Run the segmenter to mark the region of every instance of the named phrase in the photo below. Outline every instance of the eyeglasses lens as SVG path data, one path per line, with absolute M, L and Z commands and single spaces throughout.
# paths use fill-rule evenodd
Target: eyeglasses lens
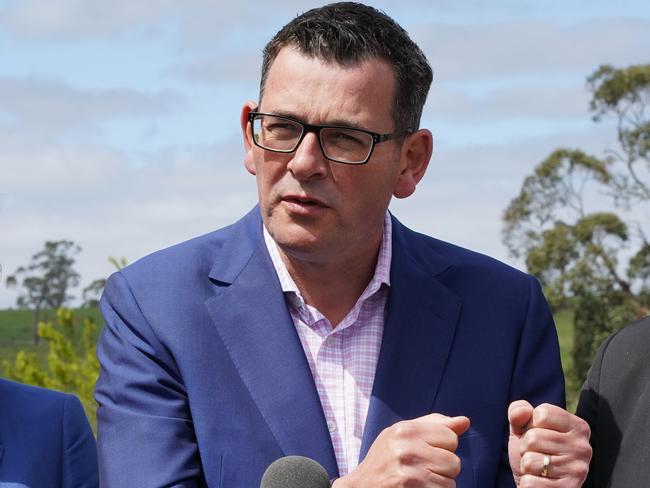
M 354 164 L 364 163 L 367 159 L 372 148 L 373 142 L 373 136 L 360 130 L 331 127 L 325 127 L 319 130 L 320 143 L 325 156 L 329 159 L 339 162 Z M 267 150 L 282 152 L 291 152 L 295 150 L 302 137 L 304 129 L 303 125 L 293 120 L 282 117 L 270 115 L 258 115 L 253 120 L 252 129 L 256 144 Z

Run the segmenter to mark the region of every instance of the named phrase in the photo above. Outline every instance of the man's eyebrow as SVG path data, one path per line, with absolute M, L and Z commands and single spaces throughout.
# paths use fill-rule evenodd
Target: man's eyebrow
M 368 130 L 364 127 L 363 127 L 357 123 L 348 120 L 342 119 L 332 119 L 334 120 L 329 120 L 324 123 L 315 124 L 313 125 L 328 126 L 337 126 L 349 128 L 353 129 Z M 271 114 L 289 118 L 300 122 L 308 124 L 304 119 L 291 112 L 279 110 L 280 111 L 270 111 Z

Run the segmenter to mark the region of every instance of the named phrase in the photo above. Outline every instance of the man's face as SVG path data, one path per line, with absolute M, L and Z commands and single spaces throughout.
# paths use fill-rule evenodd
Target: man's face
M 369 161 L 364 165 L 349 165 L 332 162 L 323 157 L 316 133 L 307 133 L 294 153 L 284 154 L 268 151 L 253 145 L 246 117 L 255 104 L 251 102 L 244 107 L 242 118 L 246 149 L 245 165 L 248 171 L 256 176 L 262 217 L 267 230 L 286 255 L 303 260 L 318 262 L 334 261 L 375 252 L 380 239 L 384 216 L 393 193 L 399 193 L 400 176 L 404 169 L 400 139 L 377 144 Z M 395 130 L 391 114 L 395 81 L 391 67 L 384 60 L 370 59 L 354 66 L 343 66 L 304 56 L 292 47 L 285 47 L 278 54 L 269 71 L 259 112 L 285 115 L 306 123 L 321 125 L 341 125 L 364 129 L 379 133 L 390 133 Z

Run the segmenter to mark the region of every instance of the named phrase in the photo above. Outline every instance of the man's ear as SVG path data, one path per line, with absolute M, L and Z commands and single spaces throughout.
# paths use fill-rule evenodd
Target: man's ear
M 401 171 L 398 177 L 393 193 L 396 198 L 406 198 L 414 193 L 417 185 L 423 177 L 425 173 L 432 154 L 433 142 L 433 138 L 431 132 L 426 129 L 421 129 L 406 137 L 401 149 L 400 157 L 401 167 Z
M 244 159 L 244 163 L 247 170 L 250 174 L 255 175 L 256 173 L 255 162 L 253 152 L 255 147 L 253 141 L 251 140 L 252 134 L 248 120 L 248 114 L 257 107 L 257 103 L 253 101 L 248 101 L 243 106 L 240 119 L 245 152 Z

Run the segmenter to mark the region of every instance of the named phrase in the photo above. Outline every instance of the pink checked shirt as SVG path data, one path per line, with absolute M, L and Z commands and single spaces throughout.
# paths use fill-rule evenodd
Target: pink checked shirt
M 314 378 L 331 437 L 340 474 L 344 476 L 357 466 L 365 422 L 382 338 L 388 293 L 391 257 L 392 252 L 391 241 L 392 230 L 390 216 L 387 211 L 384 223 L 383 235 L 374 275 L 354 306 L 336 328 L 315 308 L 305 303 L 295 283 L 289 274 L 275 243 L 264 228 L 264 238 L 283 290 L 289 311 L 297 331 Z

